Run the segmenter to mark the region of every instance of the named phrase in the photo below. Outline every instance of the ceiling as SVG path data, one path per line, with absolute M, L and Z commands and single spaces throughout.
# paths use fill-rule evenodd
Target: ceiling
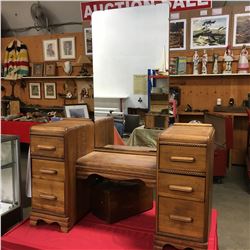
M 44 29 L 36 29 L 30 27 L 34 27 L 34 22 L 32 18 L 30 9 L 31 9 L 32 4 L 39 2 L 35 1 L 1 1 L 1 22 L 2 36 L 18 36 L 37 35 L 49 33 L 79 32 L 83 31 L 82 30 L 81 18 L 80 5 L 80 1 L 40 1 L 39 3 L 42 8 L 43 12 L 48 19 L 48 23 L 50 27 L 50 30 Z
M 40 5 L 42 8 L 43 12 L 48 19 L 49 29 L 34 29 L 34 22 L 32 18 L 30 9 L 31 9 L 32 4 L 39 2 L 35 1 L 1 1 L 1 32 L 2 37 L 17 36 L 42 35 L 40 34 L 53 33 L 76 32 L 82 32 L 80 5 L 80 3 L 84 1 L 39 1 Z M 213 1 L 213 7 L 222 7 L 228 5 L 235 4 L 239 3 L 239 1 Z

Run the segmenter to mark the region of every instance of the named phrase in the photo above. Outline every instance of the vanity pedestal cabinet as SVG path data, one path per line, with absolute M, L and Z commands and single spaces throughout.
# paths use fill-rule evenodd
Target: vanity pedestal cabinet
M 197 124 L 177 123 L 166 130 L 159 136 L 158 145 L 157 182 L 157 195 L 156 232 L 154 240 L 154 249 L 162 249 L 166 245 L 170 245 L 180 249 L 184 249 L 188 248 L 195 249 L 206 249 L 209 231 L 209 227 L 211 211 L 212 195 L 213 148 L 214 132 L 212 125 L 208 124 Z
M 36 225 L 39 220 L 43 220 L 47 223 L 51 223 L 55 222 L 59 224 L 61 231 L 66 232 L 73 226 L 78 218 L 77 209 L 76 175 L 75 166 L 76 159 L 92 151 L 94 145 L 88 138 L 93 137 L 94 130 L 92 120 L 86 120 L 66 119 L 61 121 L 32 126 L 30 131 L 31 137 L 31 150 L 32 172 L 32 210 L 30 218 L 31 225 Z

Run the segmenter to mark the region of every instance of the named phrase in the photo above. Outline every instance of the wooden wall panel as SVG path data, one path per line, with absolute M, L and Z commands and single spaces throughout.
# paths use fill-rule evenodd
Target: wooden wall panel
M 181 105 L 178 110 L 184 110 L 187 104 L 189 104 L 195 109 L 203 110 L 204 109 L 211 111 L 216 104 L 216 98 L 222 98 L 222 105 L 228 105 L 229 98 L 234 98 L 236 106 L 241 106 L 243 101 L 247 99 L 247 94 L 250 93 L 250 76 L 225 76 L 211 77 L 203 75 L 205 76 L 191 77 L 170 77 L 170 86 L 179 86 L 181 90 Z M 187 42 L 185 51 L 170 51 L 170 57 L 186 56 L 188 61 L 187 66 L 187 74 L 192 74 L 194 50 L 190 50 L 190 30 L 191 18 L 200 16 L 200 10 L 193 10 L 191 11 L 185 11 L 179 12 L 180 16 L 180 19 L 186 19 L 187 23 L 186 42 Z M 236 5 L 232 5 L 222 8 L 222 15 L 229 15 L 229 44 L 233 45 L 233 36 L 234 14 L 243 13 L 245 12 L 245 8 L 248 4 L 240 0 Z M 206 49 L 209 58 L 208 67 L 208 73 L 212 74 L 213 59 L 212 57 L 214 53 L 219 54 L 219 73 L 222 73 L 223 69 L 223 59 L 225 48 L 215 48 L 213 49 Z M 234 60 L 232 66 L 233 73 L 237 73 L 238 60 L 241 49 L 241 47 L 233 47 Z M 212 9 L 207 9 L 207 16 L 212 16 Z M 203 53 L 203 49 L 199 49 L 198 51 L 200 58 Z M 201 71 L 201 62 L 199 66 Z
M 73 66 L 73 71 L 71 75 L 78 75 L 81 69 L 82 63 L 91 63 L 91 57 L 85 55 L 84 34 L 80 32 L 81 33 L 73 33 L 55 34 L 47 35 L 31 36 L 9 37 L 1 39 L 2 46 L 1 47 L 1 58 L 3 63 L 4 58 L 5 50 L 7 46 L 13 39 L 17 39 L 23 42 L 27 46 L 28 50 L 30 66 L 32 66 L 32 63 L 44 63 L 43 52 L 43 40 L 58 39 L 58 52 L 59 50 L 59 39 L 66 37 L 75 37 L 76 58 L 70 60 Z M 68 81 L 72 82 L 74 80 L 62 79 L 26 79 L 26 88 L 21 88 L 20 80 L 18 80 L 14 90 L 14 94 L 27 104 L 39 105 L 44 106 L 62 106 L 66 103 L 77 103 L 79 99 L 66 100 L 62 98 L 58 97 L 55 99 L 44 99 L 44 95 L 43 82 L 56 82 L 57 93 L 63 93 L 64 84 Z M 29 99 L 29 82 L 41 82 L 41 89 L 42 99 Z M 63 63 L 69 59 L 60 59 L 60 52 L 59 54 L 59 59 L 60 60 L 56 61 L 57 67 L 57 76 L 66 76 L 66 74 L 63 70 Z M 7 89 L 4 93 L 2 90 L 1 96 L 5 95 L 10 96 L 11 94 L 11 87 L 9 81 L 5 80 L 2 80 L 2 85 Z M 92 68 L 90 72 L 92 74 Z
M 180 105 L 179 110 L 184 110 L 187 104 L 189 104 L 195 109 L 203 110 L 204 109 L 208 109 L 209 111 L 213 111 L 213 109 L 216 104 L 216 98 L 222 98 L 222 105 L 228 106 L 229 98 L 234 98 L 236 106 L 241 106 L 243 101 L 243 100 L 247 100 L 247 93 L 250 93 L 250 76 L 235 76 L 210 76 L 190 77 L 180 77 L 176 78 L 172 77 L 170 79 L 170 86 L 176 86 L 180 87 L 181 91 L 181 101 Z

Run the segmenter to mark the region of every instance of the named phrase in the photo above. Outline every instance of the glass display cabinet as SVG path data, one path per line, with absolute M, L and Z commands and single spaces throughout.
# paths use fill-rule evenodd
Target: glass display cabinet
M 20 162 L 19 158 L 20 152 L 20 148 L 19 137 L 12 135 L 1 135 L 1 194 L 0 201 L 1 223 L 1 235 L 8 231 L 11 227 L 17 223 L 22 220 L 21 197 L 21 193 Z

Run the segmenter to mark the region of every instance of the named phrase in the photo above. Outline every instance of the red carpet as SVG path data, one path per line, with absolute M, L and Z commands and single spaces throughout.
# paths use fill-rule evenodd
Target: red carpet
M 128 218 L 117 223 L 109 225 L 93 216 L 95 215 L 89 214 L 78 223 L 67 233 L 63 233 L 59 232 L 59 226 L 55 224 L 50 225 L 42 223 L 35 227 L 29 225 L 29 219 L 18 225 L 2 237 L 2 250 L 51 250 L 60 249 L 65 250 L 96 249 L 113 249 L 117 250 L 121 249 L 132 250 L 140 249 L 142 250 L 153 249 L 153 239 L 155 228 L 155 213 L 153 209 L 142 214 Z M 213 210 L 211 230 L 208 250 L 217 249 L 216 215 L 217 217 L 216 210 Z

